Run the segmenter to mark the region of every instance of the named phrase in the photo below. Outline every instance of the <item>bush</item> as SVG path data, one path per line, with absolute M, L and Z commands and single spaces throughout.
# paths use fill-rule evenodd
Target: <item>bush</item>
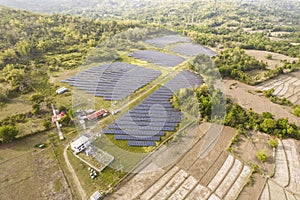
M 265 149 L 261 149 L 263 150 L 259 150 L 256 154 L 256 157 L 262 162 L 264 163 L 264 161 L 265 163 L 268 158 L 268 156 Z
M 296 105 L 293 110 L 293 114 L 299 117 L 300 117 L 300 105 Z
M 12 126 L 4 126 L 0 128 L 0 137 L 4 143 L 10 142 L 14 140 L 17 135 L 18 135 L 19 131 L 17 128 L 18 127 Z
M 272 54 L 267 54 L 266 57 L 266 59 L 271 60 L 272 60 Z
M 272 148 L 277 148 L 278 146 L 278 140 L 276 139 L 272 139 L 274 140 L 269 140 L 268 143 Z

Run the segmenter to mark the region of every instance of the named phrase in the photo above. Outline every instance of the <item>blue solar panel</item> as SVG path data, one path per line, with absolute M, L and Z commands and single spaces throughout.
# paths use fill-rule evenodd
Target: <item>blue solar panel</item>
M 119 140 L 127 140 L 142 141 L 160 141 L 160 137 L 158 136 L 140 136 L 124 135 L 114 135 L 114 139 Z
M 155 146 L 155 142 L 153 141 L 135 141 L 129 140 L 128 143 L 129 146 Z

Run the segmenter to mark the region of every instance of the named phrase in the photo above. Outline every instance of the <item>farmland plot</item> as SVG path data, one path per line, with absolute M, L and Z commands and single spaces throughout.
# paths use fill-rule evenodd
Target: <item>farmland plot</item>
M 300 164 L 295 144 L 296 143 L 292 140 L 283 140 L 283 142 L 284 148 L 286 152 L 287 158 L 289 165 L 290 178 L 290 182 L 288 188 L 292 191 L 296 193 L 300 194 Z
M 287 159 L 285 153 L 284 148 L 281 141 L 279 140 L 278 146 L 276 149 L 276 166 L 275 170 L 274 179 L 276 182 L 280 184 L 284 187 L 288 185 L 289 183 L 289 173 Z
M 274 177 L 268 180 L 263 191 L 260 196 L 260 200 L 278 199 L 295 200 L 300 199 L 300 194 L 299 190 L 300 182 L 300 165 L 297 152 L 296 147 L 294 140 L 280 140 L 276 152 L 276 167 Z
M 287 75 L 283 75 L 273 80 L 267 81 L 257 87 L 258 90 L 262 90 L 262 91 L 271 89 L 273 88 L 274 89 L 274 93 L 273 94 L 278 96 L 280 97 L 284 97 L 291 101 L 294 104 L 299 104 L 300 102 L 300 73 L 296 72 L 298 73 L 294 73 Z
M 190 152 L 199 152 L 199 148 L 198 144 L 201 144 L 202 140 L 200 137 L 193 147 L 176 162 L 172 165 L 159 170 L 159 178 L 156 172 L 151 172 L 155 175 L 152 180 L 147 179 L 151 176 L 145 174 L 145 178 L 147 182 L 142 180 L 138 187 L 132 187 L 137 184 L 137 180 L 141 180 L 142 173 L 138 173 L 128 180 L 112 194 L 108 196 L 108 199 L 113 199 L 117 198 L 122 199 L 134 198 L 141 199 L 189 199 L 221 199 L 225 197 L 228 199 L 237 197 L 240 192 L 246 183 L 251 172 L 250 168 L 226 152 L 222 151 L 218 153 L 220 146 L 225 141 L 223 141 L 215 146 L 215 150 L 206 158 L 211 161 L 205 162 L 200 157 L 196 157 L 196 159 L 188 159 L 187 156 L 191 156 L 195 157 L 195 154 L 190 154 Z M 194 172 L 198 166 L 200 172 L 198 176 L 194 176 L 189 169 L 189 168 L 193 167 Z M 204 178 L 209 180 L 207 184 L 203 184 L 201 180 Z M 210 170 L 214 171 L 213 177 L 206 176 L 206 174 L 211 174 Z M 219 167 L 215 168 L 214 165 L 219 165 L 219 160 L 223 160 Z M 154 164 L 152 158 L 150 163 Z M 126 190 L 128 194 L 123 195 Z M 210 163 L 210 167 L 205 164 Z

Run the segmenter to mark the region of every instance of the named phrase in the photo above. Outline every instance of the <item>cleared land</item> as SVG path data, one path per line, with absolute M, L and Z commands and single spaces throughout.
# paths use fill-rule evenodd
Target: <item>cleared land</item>
M 295 122 L 296 126 L 300 126 L 300 122 L 299 118 L 290 113 L 288 110 L 286 110 L 281 106 L 277 104 L 273 103 L 268 99 L 263 96 L 259 96 L 254 92 L 259 88 L 252 86 L 250 86 L 240 82 L 232 80 L 224 80 L 224 84 L 227 96 L 231 97 L 232 100 L 236 102 L 243 107 L 248 109 L 252 108 L 254 112 L 260 113 L 261 114 L 264 112 L 269 112 L 273 114 L 277 119 L 280 118 L 288 118 L 290 122 Z M 238 83 L 233 87 L 231 85 L 235 83 Z
M 284 65 L 285 64 L 281 61 L 283 60 L 287 60 L 287 61 L 292 63 L 294 61 L 298 60 L 298 58 L 294 58 L 281 54 L 266 51 L 252 50 L 245 50 L 246 54 L 253 57 L 258 60 L 265 62 L 267 62 L 268 67 L 269 69 L 273 69 L 277 66 L 280 67 Z M 268 54 L 272 55 L 272 59 L 268 59 L 266 58 Z
M 268 90 L 273 88 L 274 89 L 274 93 L 273 94 L 278 96 L 282 98 L 283 97 L 287 98 L 289 100 L 294 104 L 300 104 L 300 74 L 299 72 L 295 72 L 287 75 L 282 75 L 271 80 L 265 82 L 257 87 L 258 90 Z
M 6 200 L 7 199 L 71 199 L 72 197 L 71 193 L 66 180 L 54 156 L 53 150 L 49 147 L 43 150 L 33 147 L 41 142 L 45 142 L 47 138 L 43 135 L 36 135 L 15 142 L 10 144 L 1 145 L 0 150 L 0 191 L 0 199 Z
M 210 127 L 208 123 L 200 125 L 196 130 L 196 140 L 189 140 L 192 134 L 182 138 L 180 142 L 170 144 L 161 151 L 159 150 L 153 154 L 139 166 L 140 171 L 136 174 L 124 180 L 122 184 L 117 188 L 115 192 L 109 195 L 107 199 L 173 199 L 200 199 L 220 199 L 225 198 L 229 199 L 238 195 L 246 183 L 251 172 L 250 168 L 224 151 L 234 134 L 235 130 L 227 127 L 223 129 L 219 138 L 214 146 L 204 158 L 201 158 L 201 148 L 204 142 L 208 142 L 203 139 Z M 173 157 L 174 149 L 178 152 L 182 151 L 180 143 L 186 141 L 192 141 L 191 149 L 186 146 L 187 151 L 172 162 L 162 164 L 162 157 Z M 224 177 L 220 178 L 217 174 L 224 174 Z

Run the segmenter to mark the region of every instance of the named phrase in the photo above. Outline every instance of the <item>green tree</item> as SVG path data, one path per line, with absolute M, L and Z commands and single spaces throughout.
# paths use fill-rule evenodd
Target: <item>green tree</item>
M 261 124 L 260 123 L 260 128 L 261 128 L 263 132 L 271 134 L 273 134 L 274 130 L 275 130 L 277 125 L 276 120 L 269 118 L 266 119 L 265 118 Z
M 263 150 L 260 150 L 256 153 L 256 157 L 262 162 L 266 162 L 266 161 L 268 158 L 268 156 L 265 149 L 261 149 Z
M 0 137 L 2 140 L 2 141 L 6 143 L 9 142 L 13 141 L 17 135 L 18 135 L 19 131 L 15 126 L 4 126 L 0 128 Z

